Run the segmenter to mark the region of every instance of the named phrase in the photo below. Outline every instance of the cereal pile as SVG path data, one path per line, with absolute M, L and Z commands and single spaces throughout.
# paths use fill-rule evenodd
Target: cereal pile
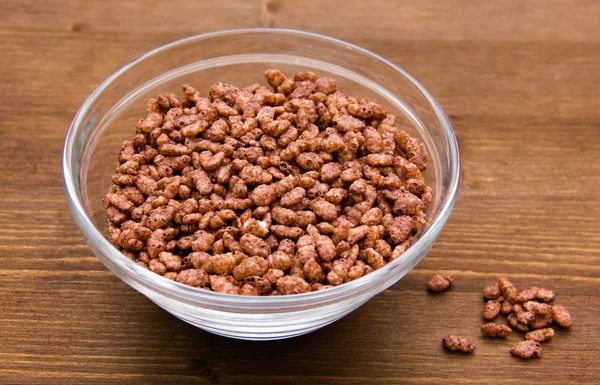
M 420 173 L 426 169 L 427 155 L 425 147 L 395 125 L 395 117 L 378 104 L 344 95 L 337 90 L 336 80 L 302 71 L 290 79 L 278 70 L 265 71 L 265 77 L 272 89 L 256 84 L 241 90 L 232 85 L 220 83 L 212 85 L 206 98 L 189 85 L 183 85 L 183 99 L 174 95 L 160 96 L 147 103 L 147 116 L 139 121 L 134 139 L 123 142 L 116 171 L 109 192 L 104 199 L 112 242 L 127 256 L 142 266 L 169 279 L 200 288 L 229 294 L 262 295 L 295 294 L 324 289 L 359 278 L 383 266 L 401 255 L 411 243 L 412 238 L 426 223 L 426 212 L 432 201 L 432 192 Z
M 554 335 L 554 331 L 550 326 L 554 322 L 564 329 L 572 326 L 572 320 L 570 315 L 563 306 L 546 304 L 554 300 L 555 295 L 553 291 L 537 287 L 529 287 L 519 292 L 515 286 L 506 278 L 500 278 L 498 281 L 484 288 L 483 293 L 484 297 L 487 301 L 482 314 L 484 320 L 493 321 L 501 314 L 506 315 L 509 326 L 503 324 L 490 322 L 481 326 L 480 330 L 483 335 L 494 338 L 507 338 L 514 329 L 525 334 L 525 340 L 515 343 L 510 352 L 525 359 L 541 357 L 542 351 L 541 342 L 550 340 Z M 449 335 L 442 339 L 444 347 L 450 351 L 459 351 L 467 353 L 472 353 L 476 347 L 469 341 L 455 335 Z M 440 277 L 448 277 L 437 274 L 429 283 L 429 290 L 432 286 L 444 289 L 432 291 L 442 291 L 448 288 L 453 281 L 453 276 L 449 284 L 444 284 Z
M 482 326 L 481 331 L 485 336 L 505 338 L 514 330 L 525 333 L 525 341 L 516 342 L 510 352 L 525 359 L 541 357 L 542 351 L 541 343 L 550 339 L 554 336 L 554 330 L 550 327 L 554 321 L 561 327 L 568 328 L 572 325 L 571 315 L 560 305 L 550 305 L 546 303 L 554 300 L 555 295 L 554 291 L 536 287 L 529 287 L 519 292 L 513 284 L 506 278 L 501 278 L 497 281 L 486 287 L 483 292 L 484 296 L 487 300 L 483 313 L 483 318 L 487 321 L 492 321 L 501 313 L 507 316 L 507 321 L 510 326 L 497 323 L 489 323 Z

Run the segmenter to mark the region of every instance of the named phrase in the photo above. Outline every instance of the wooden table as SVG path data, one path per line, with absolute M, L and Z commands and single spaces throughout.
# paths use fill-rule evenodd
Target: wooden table
M 278 1 L 67 1 L 3 0 L 0 5 L 0 160 L 3 172 L 0 193 L 0 383 L 5 384 L 306 384 L 400 384 L 475 383 L 479 384 L 600 383 L 600 27 L 600 3 L 594 0 L 416 1 Z M 424 261 L 404 279 L 343 320 L 309 335 L 285 341 L 258 343 L 230 340 L 205 333 L 176 319 L 113 276 L 91 253 L 78 231 L 64 200 L 60 172 L 63 140 L 72 117 L 85 98 L 104 78 L 145 51 L 186 36 L 215 30 L 263 25 L 310 30 L 348 40 L 389 58 L 415 76 L 433 94 L 452 121 L 461 146 L 462 182 L 458 202 L 438 241 Z M 512 278 L 519 285 L 538 285 L 558 291 L 557 301 L 570 310 L 575 323 L 571 331 L 559 330 L 554 340 L 544 344 L 544 358 L 525 362 L 509 354 L 510 345 L 521 337 L 513 334 L 507 341 L 482 339 L 479 335 L 482 287 L 503 274 Z M 440 338 L 449 332 L 471 337 L 478 346 L 475 356 L 454 355 L 441 350 Z M 442 295 L 429 295 L 424 286 L 434 271 L 455 274 L 455 288 Z

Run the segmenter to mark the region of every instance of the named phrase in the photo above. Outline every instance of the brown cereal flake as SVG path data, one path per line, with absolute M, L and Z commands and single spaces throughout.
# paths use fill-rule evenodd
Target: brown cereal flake
M 467 339 L 460 337 L 456 335 L 450 335 L 443 337 L 442 342 L 445 349 L 452 352 L 458 352 L 469 353 L 467 354 L 473 353 L 475 349 L 475 345 Z
M 554 330 L 551 328 L 546 328 L 542 329 L 539 329 L 526 333 L 525 338 L 526 340 L 530 340 L 540 342 L 540 343 L 551 339 L 554 335 Z
M 481 332 L 485 335 L 489 337 L 500 338 L 506 338 L 512 333 L 512 329 L 505 325 L 500 324 L 496 323 L 488 323 L 481 326 Z
M 441 292 L 446 290 L 452 285 L 454 281 L 454 277 L 451 275 L 434 274 L 428 283 L 428 289 L 433 292 Z
M 540 358 L 542 354 L 542 348 L 540 343 L 536 341 L 529 340 L 527 341 L 521 341 L 514 344 L 511 350 L 511 353 L 524 359 L 536 358 Z
M 572 325 L 572 320 L 571 316 L 563 306 L 559 305 L 555 305 L 551 307 L 552 312 L 554 321 L 561 327 L 566 328 L 570 328 Z
M 496 300 L 489 300 L 486 304 L 483 313 L 483 318 L 488 321 L 490 321 L 494 319 L 500 314 L 501 310 L 502 304 Z
M 421 176 L 427 157 L 424 146 L 395 126 L 395 118 L 377 103 L 343 94 L 334 79 L 306 71 L 288 77 L 278 70 L 270 69 L 263 74 L 270 88 L 256 84 L 241 89 L 231 84 L 217 83 L 210 87 L 206 97 L 190 85 L 183 85 L 183 97 L 166 93 L 148 101 L 145 116 L 137 122 L 132 140 L 123 142 L 110 189 L 103 200 L 108 220 L 108 236 L 127 258 L 157 274 L 178 282 L 216 292 L 247 295 L 281 295 L 323 290 L 364 276 L 399 257 L 410 245 L 413 238 L 427 223 L 425 211 L 432 199 L 432 191 Z M 547 298 L 549 294 L 543 293 L 533 299 Z

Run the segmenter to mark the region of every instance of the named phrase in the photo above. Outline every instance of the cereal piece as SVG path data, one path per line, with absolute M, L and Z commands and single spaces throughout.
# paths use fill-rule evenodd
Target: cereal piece
M 111 206 L 117 207 L 120 211 L 126 212 L 130 211 L 135 205 L 130 201 L 124 195 L 109 193 L 104 198 L 105 207 L 108 208 Z
M 454 277 L 451 275 L 447 275 L 435 274 L 428 283 L 428 290 L 435 292 L 441 292 L 446 290 L 452 285 L 454 281 Z
M 264 76 L 267 81 L 271 87 L 273 87 L 276 91 L 279 86 L 281 86 L 286 80 L 286 76 L 280 71 L 276 69 L 269 69 L 265 71 Z
M 329 95 L 334 93 L 337 91 L 337 87 L 336 80 L 331 78 L 326 77 L 322 77 L 320 78 L 319 78 L 315 81 L 316 91 L 324 93 L 325 95 Z
M 369 227 L 367 226 L 363 225 L 355 228 L 350 229 L 348 233 L 347 240 L 351 245 L 356 243 L 365 238 L 369 232 Z
M 301 187 L 295 187 L 290 191 L 286 193 L 281 198 L 280 202 L 282 206 L 287 207 L 293 206 L 299 204 L 306 195 L 306 190 Z
M 369 248 L 364 251 L 367 261 L 368 264 L 375 269 L 378 269 L 384 266 L 386 263 L 382 255 L 378 253 L 375 249 L 371 248 Z
M 552 314 L 552 307 L 549 305 L 544 303 L 540 303 L 533 301 L 528 301 L 523 304 L 523 308 L 535 314 L 543 315 Z
M 383 216 L 381 209 L 377 208 L 371 208 L 362 216 L 360 222 L 362 225 L 366 225 L 371 226 L 377 225 L 380 223 Z
M 267 280 L 271 285 L 276 285 L 277 280 L 281 278 L 285 275 L 284 271 L 277 269 L 269 268 L 266 274 L 263 275 L 263 278 Z
M 540 342 L 540 343 L 551 339 L 554 335 L 554 330 L 551 328 L 543 328 L 545 329 L 540 329 L 532 331 L 526 333 L 525 338 L 526 340 L 530 340 Z
M 519 293 L 515 301 L 521 303 L 535 299 L 538 299 L 545 302 L 549 302 L 553 300 L 555 296 L 554 292 L 550 290 L 545 289 L 536 287 L 531 287 L 525 289 Z
M 549 302 L 555 299 L 555 294 L 553 291 L 542 288 L 539 288 L 535 296 L 535 298 L 544 302 Z
M 228 275 L 232 274 L 234 269 L 236 266 L 236 260 L 232 253 L 226 253 L 222 254 L 210 255 L 210 263 L 212 270 L 215 274 L 222 275 Z
M 566 328 L 570 328 L 572 324 L 572 320 L 571 316 L 563 306 L 559 305 L 555 305 L 551 307 L 554 321 L 561 327 Z
M 270 230 L 272 234 L 281 239 L 287 238 L 292 239 L 298 239 L 304 232 L 302 228 L 298 227 L 293 227 L 282 225 L 273 225 Z
M 420 171 L 426 171 L 426 166 L 428 159 L 426 148 L 424 144 L 418 144 L 414 138 L 411 138 L 408 145 L 405 150 L 409 161 L 414 164 L 418 167 Z
M 515 286 L 506 278 L 503 277 L 499 279 L 499 286 L 501 290 L 504 297 L 509 300 L 516 303 L 516 299 L 518 295 L 518 292 Z
M 496 323 L 488 323 L 481 326 L 481 332 L 485 335 L 489 337 L 498 338 L 506 338 L 512 333 L 512 329 L 505 325 L 500 324 Z
M 249 284 L 244 284 L 240 289 L 240 290 L 239 294 L 243 295 L 254 296 L 258 296 L 259 294 L 258 290 L 253 286 Z
M 298 81 L 294 79 L 296 82 L 296 86 L 292 93 L 288 95 L 290 99 L 299 99 L 306 98 L 312 94 L 315 90 L 315 86 L 313 82 L 309 81 Z
M 205 252 L 194 252 L 189 254 L 186 258 L 183 259 L 182 263 L 187 267 L 192 267 L 204 270 L 208 272 L 212 272 L 212 267 L 210 261 L 211 256 Z
M 314 200 L 310 204 L 310 209 L 319 217 L 326 221 L 331 222 L 337 218 L 339 214 L 339 210 L 338 207 L 323 199 L 319 198 Z
M 165 251 L 166 245 L 164 231 L 161 229 L 153 232 L 149 238 L 146 243 L 147 252 L 148 252 L 151 258 L 157 258 L 160 252 Z
M 325 183 L 329 183 L 333 181 L 339 177 L 342 171 L 342 165 L 336 162 L 331 162 L 323 165 L 320 172 L 320 177 L 321 181 Z
M 512 329 L 519 331 L 524 333 L 529 331 L 529 326 L 518 321 L 516 314 L 513 313 L 508 315 L 507 320 Z
M 529 325 L 531 321 L 533 321 L 536 315 L 532 312 L 528 311 L 524 311 L 517 314 L 517 319 L 520 323 L 527 324 Z
M 518 314 L 524 311 L 522 304 L 521 304 L 515 303 L 517 304 L 513 304 L 512 309 L 513 307 L 513 312 L 516 314 Z
M 258 166 L 249 166 L 244 168 L 240 172 L 240 177 L 246 185 L 262 185 L 270 183 L 272 179 L 272 175 Z
M 273 219 L 274 220 L 281 225 L 292 226 L 297 222 L 297 217 L 296 213 L 292 210 L 286 208 L 280 207 L 273 207 L 271 211 Z
M 536 341 L 521 341 L 514 344 L 511 350 L 511 353 L 524 359 L 536 358 L 540 358 L 542 354 L 542 348 L 540 343 Z
M 322 167 L 324 163 L 322 158 L 318 154 L 310 152 L 300 153 L 296 158 L 296 163 L 305 170 L 309 171 L 313 171 L 318 170 Z
M 550 326 L 554 320 L 552 317 L 552 314 L 536 314 L 532 321 L 529 322 L 529 327 L 532 329 L 542 329 L 546 328 Z
M 328 262 L 334 259 L 336 255 L 336 248 L 331 238 L 323 235 L 319 235 L 316 240 L 316 249 L 321 260 Z
M 379 167 L 392 166 L 394 161 L 394 156 L 392 155 L 378 154 L 370 154 L 365 157 L 365 162 L 370 165 L 373 166 Z
M 290 255 L 289 255 L 282 251 L 276 251 L 270 255 L 267 259 L 268 264 L 269 268 L 285 271 L 289 270 L 292 266 L 291 261 Z
M 270 282 L 266 278 L 255 276 L 253 276 L 246 279 L 246 285 L 253 286 L 256 291 L 258 295 L 266 295 L 272 290 L 272 286 Z M 265 275 L 269 272 L 267 271 Z M 242 286 L 242 291 L 244 288 Z
M 551 326 L 553 322 L 553 318 L 552 314 L 545 314 L 543 315 L 535 315 L 532 320 L 528 323 L 529 327 L 534 330 L 546 328 Z
M 182 264 L 182 260 L 179 256 L 165 251 L 158 254 L 158 259 L 169 271 L 178 272 L 180 271 Z
M 241 238 L 239 243 L 243 251 L 249 255 L 254 256 L 259 256 L 265 258 L 270 254 L 270 249 L 264 240 L 252 234 L 244 234 Z M 261 274 L 255 274 L 258 275 L 263 275 Z
M 281 252 L 286 254 L 289 256 L 293 256 L 294 254 L 295 246 L 295 242 L 290 239 L 284 239 L 279 243 L 278 250 L 276 251 L 281 251 Z
M 300 237 L 296 243 L 297 251 L 295 256 L 297 261 L 301 264 L 306 263 L 309 259 L 314 258 L 314 259 L 318 258 L 316 247 L 316 241 L 311 235 L 305 235 Z
M 264 275 L 267 271 L 269 266 L 267 260 L 263 258 L 259 257 L 253 257 L 253 256 L 245 259 L 238 265 L 233 269 L 233 277 L 238 280 L 242 280 L 252 276 L 260 276 Z
M 202 251 L 207 252 L 211 250 L 215 241 L 214 235 L 207 232 L 203 230 L 201 230 L 195 233 L 196 239 L 192 242 L 191 246 L 193 250 L 197 252 Z
M 388 228 L 387 226 L 387 231 L 394 245 L 398 245 L 405 241 L 408 237 L 412 229 L 412 221 L 411 217 L 407 216 L 401 216 L 394 218 L 392 223 Z
M 163 263 L 162 263 L 157 259 L 152 259 L 148 262 L 148 266 L 149 270 L 160 275 L 165 275 L 163 274 L 167 273 L 167 269 Z
M 390 258 L 392 254 L 392 249 L 388 242 L 382 239 L 378 239 L 375 243 L 375 250 L 380 254 L 386 259 Z
M 196 287 L 206 287 L 209 283 L 209 279 L 208 275 L 204 270 L 200 269 L 187 269 L 179 272 L 176 279 L 177 282 Z
M 483 313 L 483 318 L 488 321 L 490 321 L 494 319 L 500 314 L 502 305 L 496 300 L 489 300 L 486 304 Z
M 444 348 L 449 351 L 454 352 L 473 353 L 475 349 L 475 345 L 467 339 L 460 337 L 456 335 L 449 335 L 442 338 Z
M 513 312 L 513 305 L 511 302 L 507 301 L 506 301 L 502 303 L 501 308 L 501 313 L 505 315 L 507 315 Z
M 331 236 L 336 228 L 331 224 L 327 222 L 321 222 L 316 224 L 315 225 L 315 226 L 319 232 L 320 233 L 324 235 Z
M 214 275 L 209 276 L 210 286 L 213 291 L 228 294 L 239 294 L 240 288 L 232 282 L 231 277 L 227 277 Z
M 264 221 L 260 221 L 253 218 L 249 218 L 242 226 L 242 231 L 249 234 L 256 236 L 260 238 L 265 238 L 269 233 L 269 225 Z
M 340 115 L 333 117 L 332 121 L 335 125 L 338 131 L 343 132 L 358 131 L 362 131 L 365 127 L 364 122 L 359 119 L 353 117 L 349 115 Z
M 412 194 L 407 192 L 408 193 L 394 193 L 393 198 L 394 204 L 393 208 L 393 212 L 398 215 L 415 215 L 423 209 L 423 202 L 416 196 Z M 381 193 L 384 193 L 389 190 L 385 190 Z
M 413 240 L 410 236 L 406 241 L 399 245 L 395 246 L 390 257 L 390 260 L 393 260 L 399 257 L 407 250 Z
M 114 224 L 118 225 L 126 221 L 128 218 L 127 214 L 124 213 L 120 211 L 116 208 L 116 207 L 112 206 L 106 209 L 106 212 L 110 222 L 114 223 Z
M 519 293 L 515 299 L 516 302 L 521 303 L 527 302 L 527 301 L 535 299 L 536 295 L 540 288 L 536 287 L 528 287 L 530 288 L 526 288 L 520 292 Z
M 285 276 L 277 280 L 276 286 L 278 291 L 283 295 L 294 294 L 299 294 L 311 291 L 310 285 L 303 279 L 298 277 L 292 276 Z
M 501 294 L 501 290 L 498 282 L 497 281 L 492 284 L 488 286 L 486 286 L 483 292 L 484 297 L 487 299 L 494 299 L 498 298 Z
M 307 198 L 310 199 L 322 198 L 328 191 L 329 190 L 329 186 L 323 183 L 318 182 L 314 182 L 316 183 L 307 191 Z
M 305 276 L 307 280 L 313 283 L 322 282 L 325 278 L 322 268 L 316 261 L 314 258 L 310 258 L 303 266 L 303 271 Z
M 550 327 L 553 321 L 553 317 L 552 314 L 537 314 L 528 322 L 528 326 L 532 329 L 540 329 Z

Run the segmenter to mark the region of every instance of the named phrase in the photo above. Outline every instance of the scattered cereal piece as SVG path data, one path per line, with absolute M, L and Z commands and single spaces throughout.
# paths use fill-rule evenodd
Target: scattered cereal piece
M 536 341 L 529 340 L 527 341 L 521 341 L 514 344 L 511 350 L 511 353 L 520 357 L 524 359 L 536 358 L 540 358 L 542 354 L 542 348 L 540 343 Z
M 572 319 L 570 315 L 564 307 L 560 305 L 555 305 L 550 309 L 552 309 L 553 317 L 554 321 L 560 326 L 564 328 L 568 328 L 571 327 L 572 323 Z
M 529 326 L 526 324 L 522 323 L 517 319 L 517 315 L 513 313 L 508 315 L 507 320 L 512 329 L 525 333 L 529 331 Z
M 481 326 L 481 332 L 485 335 L 489 337 L 493 337 L 504 338 L 508 337 L 512 333 L 512 329 L 505 325 L 500 324 L 496 323 L 489 323 Z
M 483 313 L 483 318 L 488 321 L 490 321 L 494 319 L 500 314 L 501 310 L 502 304 L 496 300 L 489 300 L 486 304 Z
M 509 300 L 516 303 L 516 299 L 518 295 L 518 292 L 515 286 L 506 278 L 503 277 L 499 279 L 499 286 L 501 290 L 504 297 Z
M 502 303 L 501 309 L 501 313 L 505 315 L 507 315 L 513 312 L 513 305 L 511 302 L 507 301 L 506 301 Z
M 441 292 L 447 290 L 451 286 L 454 281 L 454 277 L 451 275 L 447 275 L 435 274 L 428 283 L 428 290 L 435 292 Z
M 526 333 L 525 338 L 527 340 L 531 340 L 535 341 L 540 342 L 540 343 L 551 339 L 554 335 L 554 330 L 551 328 L 545 328 L 543 329 L 539 329 Z
M 500 287 L 498 281 L 497 281 L 492 284 L 484 288 L 483 294 L 486 299 L 495 299 L 501 296 L 501 292 Z
M 442 338 L 444 348 L 452 352 L 456 352 L 473 353 L 475 349 L 475 345 L 467 339 L 454 335 L 449 335 Z

